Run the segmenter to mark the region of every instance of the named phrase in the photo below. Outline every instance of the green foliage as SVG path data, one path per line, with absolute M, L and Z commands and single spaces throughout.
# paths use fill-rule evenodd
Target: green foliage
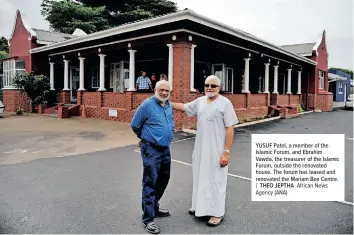
M 349 69 L 339 68 L 329 68 L 331 69 L 335 69 L 340 70 L 346 73 L 350 74 L 352 81 L 354 79 L 353 76 L 353 71 Z
M 8 52 L 4 51 L 0 51 L 0 59 L 8 58 Z
M 4 52 L 8 53 L 9 51 L 8 42 L 6 38 L 4 37 L 0 37 L 0 52 L 4 51 Z M 1 58 L 1 53 L 0 55 L 0 60 Z
M 33 105 L 40 104 L 44 102 L 46 98 L 46 95 L 49 93 L 50 89 L 50 82 L 49 78 L 43 75 L 36 75 L 35 76 L 33 72 L 21 72 L 17 73 L 13 80 L 13 84 L 16 88 L 20 90 L 22 94 L 26 93 L 29 98 L 32 102 Z
M 304 109 L 302 105 L 300 104 L 298 104 L 297 109 L 298 113 L 303 113 L 304 111 Z
M 80 28 L 87 33 L 91 33 L 103 30 L 109 27 L 107 18 L 104 15 L 105 7 L 96 7 L 96 8 L 84 6 L 68 1 L 53 1 L 48 9 L 48 14 L 45 19 L 50 22 L 51 26 L 61 32 L 64 33 L 72 34 L 76 28 Z
M 73 2 L 69 0 L 43 0 L 41 13 L 50 23 L 53 28 L 61 32 L 72 33 L 77 27 L 83 30 L 87 33 L 91 33 L 113 27 L 130 22 L 145 19 L 164 14 L 175 12 L 178 10 L 176 3 L 166 0 L 118 0 L 114 1 L 110 0 L 77 0 Z
M 16 110 L 16 115 L 22 115 L 23 113 L 21 108 L 19 107 L 20 108 Z

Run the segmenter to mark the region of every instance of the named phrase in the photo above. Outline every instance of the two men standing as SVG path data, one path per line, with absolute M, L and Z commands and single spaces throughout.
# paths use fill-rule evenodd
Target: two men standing
M 238 120 L 230 100 L 220 95 L 220 79 L 212 75 L 205 80 L 205 91 L 206 95 L 186 104 L 168 102 L 170 89 L 167 81 L 158 81 L 155 90 L 155 96 L 144 101 L 136 111 L 131 126 L 134 131 L 141 140 L 141 152 L 144 167 L 143 180 L 143 193 L 142 197 L 143 209 L 143 222 L 146 226 L 146 230 L 152 233 L 158 233 L 159 229 L 153 221 L 155 215 L 170 215 L 166 210 L 159 211 L 158 203 L 169 181 L 171 156 L 169 146 L 173 137 L 174 122 L 172 108 L 184 112 L 189 116 L 197 116 L 197 132 L 192 159 L 193 175 L 193 183 L 192 206 L 188 212 L 196 216 L 210 216 L 209 225 L 216 226 L 222 221 L 225 211 L 225 203 L 229 157 L 234 135 L 233 125 L 237 124 Z

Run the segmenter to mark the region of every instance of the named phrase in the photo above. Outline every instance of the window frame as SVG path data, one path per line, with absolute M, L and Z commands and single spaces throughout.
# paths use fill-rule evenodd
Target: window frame
M 324 89 L 325 87 L 325 81 L 324 83 L 325 79 L 325 72 L 321 70 L 319 70 L 319 89 Z
M 343 94 L 343 82 L 341 81 L 339 82 L 338 83 L 338 92 L 339 94 Z
M 26 60 L 22 59 L 10 59 L 12 60 L 7 60 L 3 61 L 3 70 L 2 83 L 3 85 L 2 89 L 13 89 L 15 88 L 12 84 L 13 79 L 16 75 L 18 71 L 26 71 Z M 17 65 L 18 62 L 23 62 L 23 68 L 18 68 Z

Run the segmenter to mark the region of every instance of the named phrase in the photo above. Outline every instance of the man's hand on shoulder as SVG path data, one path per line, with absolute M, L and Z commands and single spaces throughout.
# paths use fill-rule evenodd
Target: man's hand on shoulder
M 170 103 L 173 109 L 180 111 L 184 111 L 184 104 L 182 103 L 177 103 L 170 101 Z

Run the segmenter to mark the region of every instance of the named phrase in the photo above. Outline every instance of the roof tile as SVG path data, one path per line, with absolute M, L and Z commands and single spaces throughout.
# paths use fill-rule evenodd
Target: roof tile
M 52 32 L 45 30 L 32 28 L 32 29 L 36 34 L 37 40 L 40 41 L 50 43 L 54 43 L 58 42 L 63 41 L 77 37 L 77 36 L 69 34 L 67 34 L 56 32 Z
M 303 56 L 312 54 L 313 49 L 316 43 L 305 43 L 301 44 L 286 45 L 280 46 L 284 49 L 299 55 L 303 55 Z

